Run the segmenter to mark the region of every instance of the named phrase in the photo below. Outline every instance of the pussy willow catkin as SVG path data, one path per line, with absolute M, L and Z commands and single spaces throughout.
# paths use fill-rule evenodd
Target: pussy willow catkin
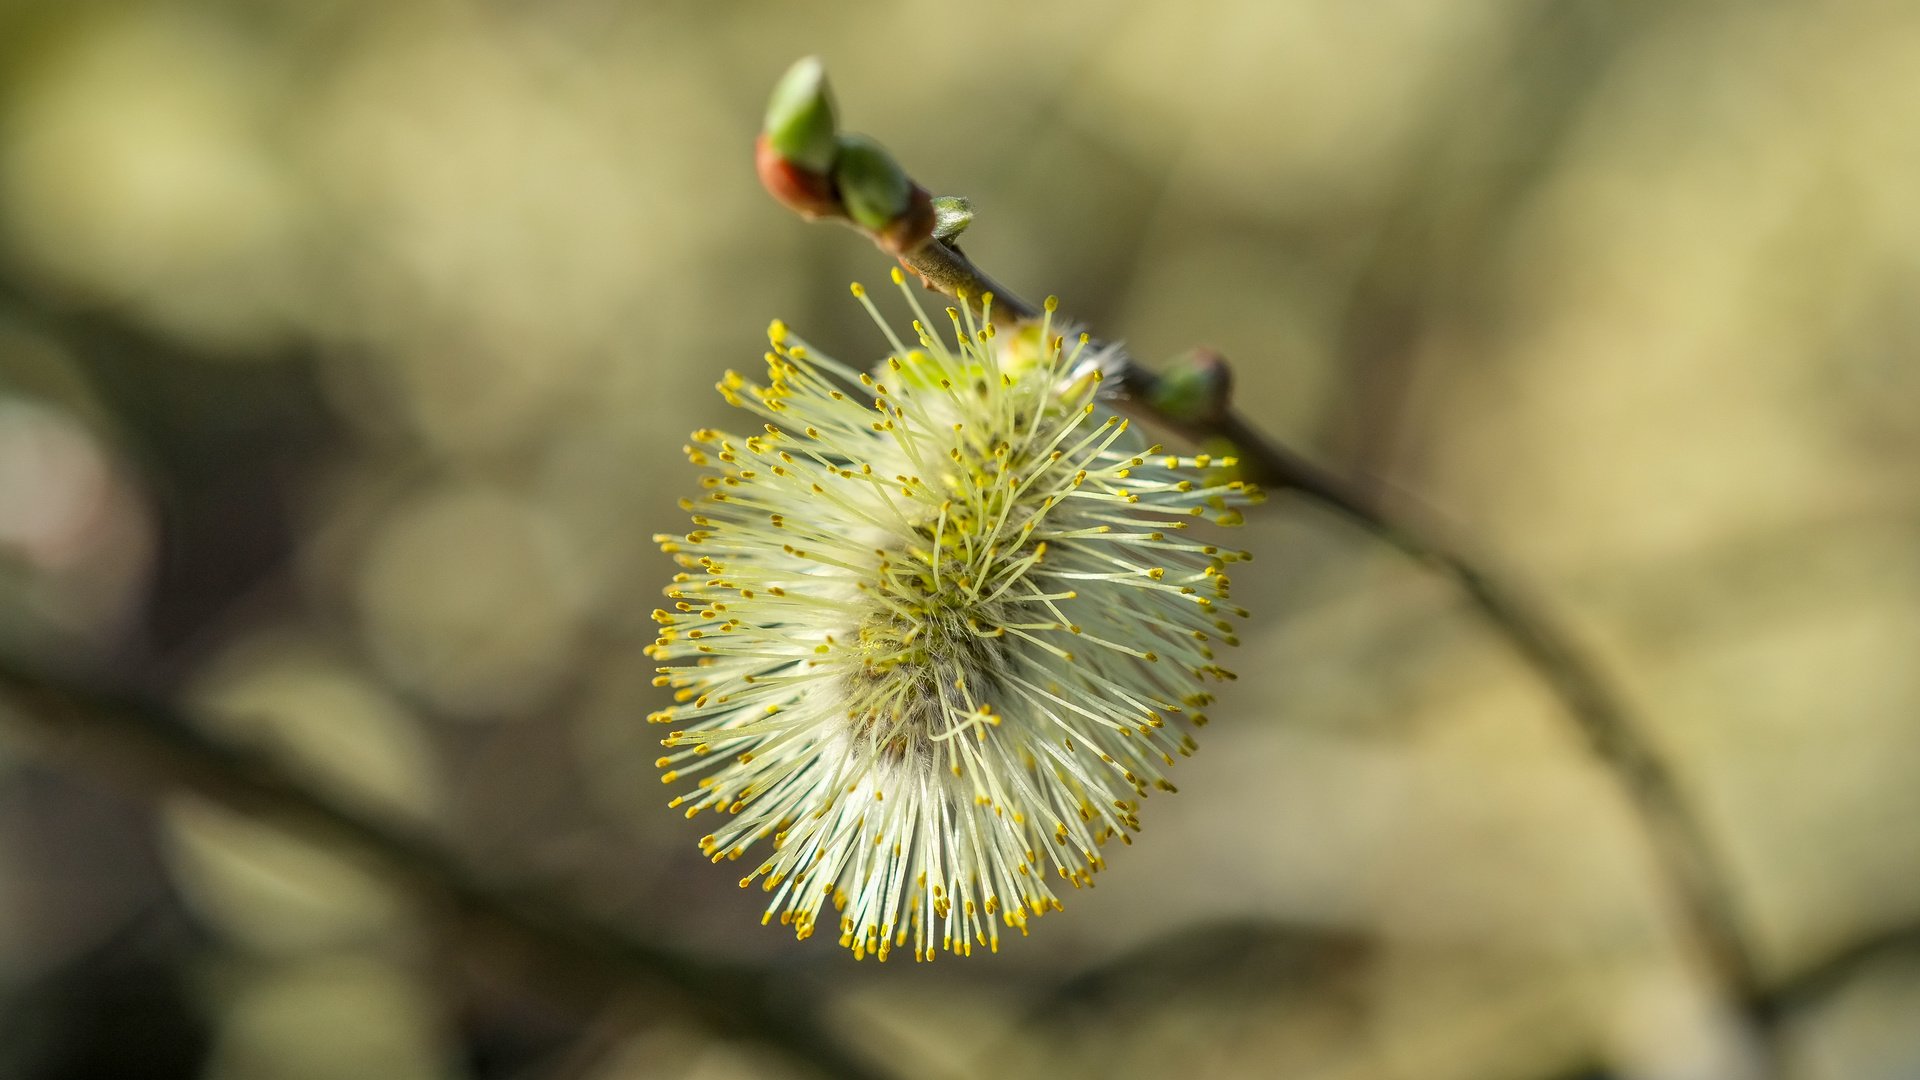
M 688 534 L 656 538 L 680 563 L 651 653 L 677 702 L 649 718 L 666 726 L 663 782 L 687 787 L 670 805 L 720 818 L 700 847 L 715 859 L 755 859 L 743 880 L 772 894 L 766 914 L 809 937 L 831 903 L 843 946 L 882 959 L 911 942 L 916 959 L 998 945 L 1001 930 L 1060 907 L 1057 883 L 1090 884 L 1105 842 L 1137 830 L 1140 801 L 1194 745 L 1186 728 L 1205 724 L 1206 678 L 1230 678 L 1214 648 L 1236 644 L 1226 565 L 1248 557 L 1189 537 L 1195 519 L 1235 524 L 1251 489 L 1223 476 L 1232 463 L 1147 449 L 1100 401 L 1101 358 L 1081 336 L 1069 344 L 1047 318 L 1006 333 L 949 308 L 955 344 L 943 343 L 905 285 L 915 316 L 912 342 L 896 336 L 858 285 L 853 290 L 886 334 L 892 353 L 869 375 L 815 353 L 776 322 L 764 386 L 729 372 L 718 388 L 728 402 L 763 421 L 754 435 L 698 430 L 686 453 L 706 474 Z

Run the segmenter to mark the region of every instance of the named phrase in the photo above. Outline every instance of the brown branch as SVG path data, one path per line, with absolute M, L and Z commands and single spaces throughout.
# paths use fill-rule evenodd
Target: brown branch
M 1349 481 L 1269 439 L 1232 408 L 1228 367 L 1223 358 L 1203 352 L 1187 370 L 1158 376 L 1115 348 L 1107 351 L 1110 403 L 1119 410 L 1166 427 L 1200 444 L 1225 443 L 1248 479 L 1272 491 L 1292 491 L 1342 515 L 1408 556 L 1453 580 L 1483 618 L 1551 689 L 1634 810 L 1651 845 L 1657 871 L 1678 910 L 1684 929 L 1733 1002 L 1754 1003 L 1760 990 L 1756 964 L 1745 940 L 1737 905 L 1707 838 L 1695 820 L 1675 776 L 1653 749 L 1650 736 L 1562 624 L 1540 603 L 1447 540 L 1445 530 L 1405 509 L 1390 510 Z M 991 318 L 1011 325 L 1036 316 L 1039 310 L 996 283 L 951 242 L 964 221 L 937 236 L 925 190 L 888 158 L 896 180 L 897 215 L 877 227 L 858 221 L 839 204 L 843 183 L 855 180 L 830 164 L 825 172 L 805 175 L 811 200 L 802 206 L 786 195 L 787 184 L 768 181 L 768 191 L 804 216 L 842 220 L 861 231 L 931 288 L 979 308 L 984 295 L 992 294 Z M 797 167 L 779 159 L 771 173 L 763 157 L 761 177 L 784 177 Z M 832 113 L 822 77 L 812 89 L 826 114 Z M 869 169 L 876 144 L 861 140 Z M 1765 1027 L 1763 1014 L 1753 1010 L 1755 1028 Z
M 993 296 L 991 310 L 985 314 L 1000 325 L 1015 325 L 1040 317 L 1040 310 L 997 283 L 983 272 L 954 245 L 931 237 L 898 255 L 902 267 L 919 276 L 925 286 L 956 298 L 967 297 L 976 302 L 983 296 Z
M 189 791 L 260 821 L 280 826 L 358 859 L 432 913 L 483 961 L 491 961 L 590 1016 L 613 1000 L 644 995 L 652 1002 L 666 1001 L 718 1034 L 765 1045 L 821 1077 L 879 1080 L 888 1075 L 837 1043 L 808 996 L 755 967 L 712 960 L 646 940 L 545 894 L 503 888 L 474 872 L 444 848 L 410 828 L 313 791 L 276 762 L 210 738 L 174 709 L 158 703 L 117 697 L 69 682 L 57 681 L 0 660 L 0 717 L 86 766 L 127 776 L 158 792 Z
M 1439 524 L 1409 509 L 1390 510 L 1365 490 L 1267 438 L 1227 405 L 1224 378 L 1214 409 L 1191 418 L 1172 417 L 1152 407 L 1155 376 L 1131 364 L 1122 380 L 1128 391 L 1121 407 L 1199 442 L 1220 441 L 1231 445 L 1252 480 L 1272 491 L 1292 491 L 1331 510 L 1418 562 L 1451 579 L 1485 620 L 1553 691 L 1597 758 L 1606 766 L 1641 819 L 1659 867 L 1693 941 L 1736 999 L 1753 997 L 1761 985 L 1757 965 L 1745 941 L 1738 906 L 1710 842 L 1694 818 L 1677 777 L 1653 748 L 1653 739 L 1562 624 L 1541 603 L 1466 553 Z
M 1223 443 L 1232 448 L 1244 476 L 1270 492 L 1293 492 L 1339 514 L 1410 558 L 1451 579 L 1485 621 L 1550 688 L 1634 810 L 1690 940 L 1724 986 L 1730 1001 L 1756 1001 L 1761 978 L 1743 931 L 1739 908 L 1711 843 L 1692 814 L 1678 779 L 1653 748 L 1653 740 L 1565 627 L 1537 600 L 1463 551 L 1436 522 L 1416 518 L 1410 509 L 1390 510 L 1365 489 L 1268 438 L 1230 406 L 1224 361 L 1214 357 L 1222 374 L 1213 408 L 1181 416 L 1155 404 L 1160 378 L 1128 357 L 1121 357 L 1115 407 L 1202 444 Z M 1002 290 L 994 292 L 994 308 L 1017 306 Z

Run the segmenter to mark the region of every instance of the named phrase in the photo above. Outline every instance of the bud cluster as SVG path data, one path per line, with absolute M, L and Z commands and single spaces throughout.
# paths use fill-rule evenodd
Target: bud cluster
M 816 57 L 806 57 L 794 64 L 775 87 L 756 148 L 756 167 L 764 187 L 779 201 L 807 218 L 841 218 L 869 232 L 888 251 L 898 256 L 932 238 L 937 224 L 934 202 L 879 143 L 867 136 L 839 131 L 823 65 Z

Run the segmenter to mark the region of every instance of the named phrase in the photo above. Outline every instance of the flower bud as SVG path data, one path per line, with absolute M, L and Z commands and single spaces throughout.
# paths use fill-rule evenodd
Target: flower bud
M 845 209 L 856 223 L 873 232 L 884 231 L 912 207 L 914 185 L 891 155 L 875 141 L 864 136 L 848 134 L 839 137 L 833 173 Z
M 809 219 L 843 216 L 843 212 L 834 194 L 829 176 L 800 167 L 781 154 L 773 145 L 768 135 L 764 133 L 757 140 L 755 157 L 756 171 L 765 189 L 781 204 Z
M 813 173 L 826 174 L 832 170 L 836 149 L 836 119 L 823 65 L 817 57 L 808 56 L 797 61 L 780 80 L 770 97 L 763 130 L 769 147 L 789 164 Z
M 966 229 L 974 217 L 969 200 L 959 196 L 941 196 L 933 199 L 931 204 L 935 216 L 934 239 L 950 242 Z
M 1216 416 L 1225 408 L 1230 388 L 1230 370 L 1219 353 L 1204 349 L 1195 351 L 1159 375 L 1145 396 L 1155 411 L 1172 422 L 1182 424 L 1200 423 Z

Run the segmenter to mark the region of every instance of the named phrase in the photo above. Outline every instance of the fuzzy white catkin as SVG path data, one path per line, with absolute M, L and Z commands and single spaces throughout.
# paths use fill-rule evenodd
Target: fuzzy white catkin
M 1229 678 L 1213 648 L 1236 643 L 1225 566 L 1248 556 L 1187 538 L 1194 519 L 1234 523 L 1253 490 L 1222 475 L 1232 463 L 1145 449 L 1099 401 L 1100 358 L 1055 336 L 1050 317 L 1005 333 L 949 308 L 956 346 L 944 344 L 905 285 L 917 342 L 900 341 L 855 285 L 893 350 L 871 375 L 817 355 L 775 322 L 765 387 L 730 372 L 718 387 L 727 401 L 765 421 L 757 435 L 696 431 L 687 456 L 707 470 L 689 534 L 655 537 L 679 562 L 652 655 L 677 703 L 649 717 L 668 726 L 663 782 L 690 786 L 669 805 L 721 818 L 700 846 L 715 860 L 757 858 L 743 880 L 772 894 L 766 913 L 808 937 L 831 902 L 842 946 L 882 959 L 911 940 L 916 959 L 998 945 L 1001 930 L 1060 907 L 1055 882 L 1089 885 L 1108 839 L 1128 841 L 1149 788 L 1172 790 L 1162 771 L 1195 747 L 1186 727 L 1205 724 L 1205 678 Z

